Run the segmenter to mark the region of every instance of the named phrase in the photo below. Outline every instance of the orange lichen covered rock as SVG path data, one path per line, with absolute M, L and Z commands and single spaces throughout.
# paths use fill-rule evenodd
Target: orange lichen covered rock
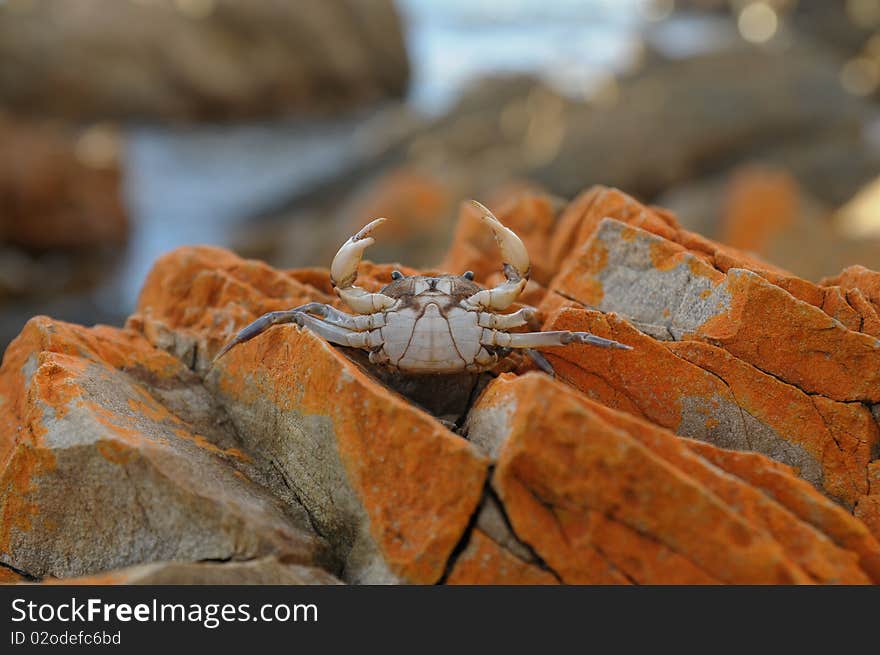
M 603 311 L 614 311 L 630 319 L 639 329 L 663 339 L 701 338 L 726 349 L 735 356 L 810 393 L 818 393 L 835 400 L 880 402 L 880 339 L 846 327 L 844 311 L 852 312 L 852 327 L 861 327 L 861 321 L 842 296 L 839 303 L 817 307 L 798 299 L 760 275 L 746 269 L 732 268 L 724 275 L 695 254 L 672 241 L 607 217 L 599 222 L 592 233 L 555 278 L 550 288 L 566 297 Z
M 195 370 L 203 372 L 209 368 L 211 358 L 238 330 L 266 312 L 290 309 L 309 302 L 321 302 L 342 308 L 341 302 L 332 290 L 328 270 L 316 268 L 287 271 L 277 270 L 258 260 L 244 259 L 225 249 L 207 246 L 180 247 L 158 259 L 146 279 L 138 300 L 137 312 L 130 320 L 131 327 L 143 332 L 154 345 L 173 354 Z M 416 273 L 415 269 L 398 265 L 363 262 L 356 284 L 373 292 L 391 281 L 391 272 L 396 268 L 408 275 Z
M 690 341 L 667 344 L 673 353 L 719 377 L 731 391 L 738 406 L 753 419 L 750 427 L 748 449 L 761 452 L 797 468 L 802 476 L 851 507 L 867 489 L 865 472 L 880 441 L 880 432 L 867 407 L 858 403 L 837 402 L 818 395 L 810 395 L 763 372 L 723 350 L 704 343 Z
M 481 585 L 492 584 L 515 585 L 556 585 L 560 582 L 550 573 L 532 564 L 526 563 L 497 544 L 480 530 L 474 530 L 464 551 L 459 555 L 446 581 L 449 585 Z
M 667 254 L 659 259 L 641 257 L 633 263 L 632 247 L 623 250 L 628 257 L 615 253 L 630 269 L 634 266 L 651 275 L 647 281 L 656 286 L 653 276 L 668 272 L 673 263 L 687 262 L 704 276 L 722 280 L 706 269 L 710 267 L 723 274 L 733 269 L 744 269 L 759 275 L 799 299 L 831 313 L 832 317 L 842 320 L 848 328 L 855 329 L 865 320 L 863 313 L 849 303 L 840 292 L 797 277 L 787 271 L 731 246 L 717 243 L 682 228 L 671 214 L 659 208 L 645 206 L 617 189 L 597 186 L 582 194 L 566 208 L 552 237 L 551 255 L 559 277 L 549 286 L 568 295 L 567 287 L 584 273 L 588 279 L 596 277 L 608 264 L 602 253 L 608 251 L 608 246 L 591 244 L 605 219 L 611 219 L 654 236 L 648 240 L 652 249 Z M 669 303 L 677 301 L 677 290 L 672 286 L 665 299 Z M 572 297 L 577 297 L 587 304 L 599 307 L 589 296 L 576 293 Z M 705 265 L 689 263 L 699 259 Z M 679 277 L 662 276 L 668 281 Z M 689 253 L 693 257 L 687 258 L 682 251 Z M 647 241 L 644 234 L 639 240 Z
M 31 320 L 7 351 L 0 371 L 3 459 L 0 471 L 0 560 L 35 577 L 81 575 L 141 562 L 172 559 L 241 559 L 277 551 L 302 564 L 330 563 L 324 544 L 311 532 L 304 510 L 294 501 L 285 504 L 266 490 L 267 479 L 250 456 L 239 449 L 228 427 L 218 426 L 218 407 L 193 373 L 133 331 L 104 327 L 84 328 L 39 317 Z
M 854 265 L 845 269 L 837 276 L 821 280 L 821 284 L 827 286 L 839 286 L 847 290 L 859 290 L 870 303 L 874 306 L 875 310 L 880 311 L 880 273 L 859 265 Z
M 625 316 L 649 333 L 665 338 L 677 338 L 696 329 L 706 318 L 723 309 L 730 303 L 724 284 L 725 276 L 701 258 L 677 243 L 611 218 L 605 218 L 598 223 L 591 235 L 563 265 L 549 288 L 566 297 L 602 311 L 613 311 Z
M 582 193 L 567 206 L 560 219 L 551 241 L 551 258 L 557 271 L 565 270 L 566 260 L 577 255 L 579 248 L 593 235 L 603 218 L 611 218 L 673 240 L 681 227 L 671 214 L 656 212 L 616 189 L 599 186 L 595 186 Z
M 565 307 L 549 317 L 544 330 L 585 331 L 629 345 L 634 349 L 629 351 L 599 349 L 586 345 L 573 345 L 562 348 L 548 348 L 542 351 L 554 367 L 558 378 L 583 391 L 587 396 L 614 408 L 620 409 L 686 435 L 733 447 L 745 442 L 737 436 L 743 431 L 736 421 L 739 413 L 729 389 L 712 374 L 673 355 L 663 344 L 638 331 L 629 323 L 612 314 Z
M 835 503 L 830 502 L 805 481 L 793 476 L 789 467 L 756 454 L 747 452 L 737 452 L 715 448 L 699 441 L 687 440 L 686 445 L 719 468 L 749 483 L 787 508 L 802 520 L 822 531 L 842 547 L 859 555 L 860 566 L 869 574 L 875 583 L 880 583 L 880 531 L 871 531 L 868 526 Z
M 0 566 L 0 584 L 12 584 L 25 583 L 29 581 L 26 577 L 19 574 L 11 569 L 4 566 Z
M 147 277 L 138 300 L 137 327 L 157 346 L 172 353 L 194 369 L 205 370 L 210 363 L 209 352 L 213 354 L 240 328 L 266 312 L 293 308 L 310 301 L 333 302 L 335 298 L 321 289 L 256 260 L 245 260 L 224 249 L 202 246 L 179 248 L 160 258 Z
M 880 402 L 880 341 L 875 337 L 850 330 L 818 308 L 794 298 L 790 294 L 757 275 L 745 270 L 728 271 L 726 283 L 731 303 L 698 327 L 698 336 L 722 347 L 734 355 L 810 393 L 821 394 L 835 400 Z
M 859 554 L 838 543 L 780 503 L 741 480 L 728 476 L 686 447 L 688 442 L 648 423 L 604 407 L 537 373 L 517 377 L 503 376 L 491 384 L 475 406 L 468 435 L 498 453 L 493 485 L 503 502 L 514 530 L 564 582 L 712 583 L 723 582 L 869 582 L 868 572 L 860 567 Z M 813 492 L 815 501 L 833 512 L 834 503 Z M 788 470 L 787 477 L 797 483 L 797 478 Z M 706 450 L 725 452 L 704 444 Z
M 865 471 L 880 440 L 880 432 L 868 409 L 861 404 L 837 402 L 821 396 L 809 395 L 712 345 L 693 341 L 659 343 L 613 315 L 565 307 L 550 317 L 544 328 L 587 331 L 631 345 L 635 349 L 628 352 L 602 351 L 586 346 L 547 349 L 545 353 L 561 379 L 608 406 L 620 409 L 686 436 L 727 448 L 757 451 L 797 468 L 800 475 L 851 507 L 867 489 Z
M 348 581 L 434 583 L 442 576 L 449 555 L 461 537 L 479 501 L 486 472 L 486 462 L 474 448 L 430 416 L 383 387 L 332 346 L 309 331 L 293 326 L 279 326 L 231 351 L 218 364 L 207 380 L 225 407 L 244 443 L 274 461 L 324 536 L 330 540 L 345 563 L 343 577 Z
M 860 499 L 855 508 L 854 515 L 863 521 L 866 526 L 876 535 L 880 536 L 880 494 L 865 495 Z
M 876 459 L 867 467 L 868 475 L 868 493 L 860 498 L 855 508 L 854 515 L 860 518 L 880 539 L 880 459 Z

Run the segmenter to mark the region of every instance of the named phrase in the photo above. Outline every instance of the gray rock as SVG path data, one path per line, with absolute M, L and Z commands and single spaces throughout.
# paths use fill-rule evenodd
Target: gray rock
M 601 258 L 604 263 L 599 269 L 590 271 L 592 278 L 602 287 L 602 299 L 596 304 L 590 305 L 587 298 L 574 298 L 604 312 L 614 312 L 631 320 L 636 326 L 646 326 L 646 333 L 656 337 L 678 339 L 684 334 L 694 332 L 710 318 L 727 309 L 730 303 L 730 295 L 724 282 L 726 277 L 692 254 L 657 235 L 627 225 L 614 219 L 605 218 L 581 254 L 584 261 Z M 675 254 L 658 262 L 656 253 L 671 249 Z M 571 291 L 566 288 L 565 293 L 571 297 Z M 664 335 L 663 328 L 669 336 Z

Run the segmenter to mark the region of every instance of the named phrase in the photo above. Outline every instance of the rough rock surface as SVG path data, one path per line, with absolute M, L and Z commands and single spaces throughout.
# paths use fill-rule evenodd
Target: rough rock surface
M 687 442 L 667 431 L 594 402 L 559 383 L 550 383 L 534 372 L 518 377 L 503 376 L 489 386 L 472 411 L 469 437 L 497 452 L 497 463 L 492 482 L 506 508 L 515 532 L 566 582 L 614 582 L 659 583 L 676 581 L 689 583 L 803 581 L 803 574 L 823 582 L 868 582 L 869 573 L 858 566 L 858 555 L 794 516 L 788 509 L 741 481 L 726 475 L 688 450 Z M 830 509 L 834 504 L 813 490 L 811 500 Z M 682 514 L 672 508 L 679 505 L 691 507 L 693 514 Z M 858 522 L 850 516 L 849 521 L 858 529 Z
M 312 532 L 306 512 L 293 498 L 283 502 L 266 490 L 264 475 L 238 446 L 228 420 L 191 371 L 132 331 L 105 327 L 83 328 L 36 317 L 6 352 L 0 379 L 0 427 L 2 431 L 0 489 L 0 561 L 34 577 L 79 575 L 147 561 L 248 558 L 280 551 L 302 564 L 332 564 L 325 545 Z
M 308 510 L 318 531 L 336 545 L 345 561 L 344 578 L 356 582 L 436 582 L 441 576 L 450 553 L 460 539 L 479 500 L 486 472 L 486 463 L 468 443 L 447 430 L 442 424 L 374 383 L 359 367 L 312 333 L 293 327 L 275 330 L 266 338 L 231 352 L 207 379 L 230 415 L 243 441 L 251 448 L 267 455 Z M 255 374 L 250 365 L 255 360 L 273 363 Z M 269 419 L 275 428 L 268 434 L 264 428 Z
M 446 584 L 459 585 L 479 585 L 494 584 L 517 585 L 550 585 L 559 584 L 558 580 L 553 574 L 534 565 L 523 561 L 506 549 L 499 545 L 478 529 L 475 529 L 472 534 L 465 550 L 459 555 L 451 572 L 446 580 Z
M 291 326 L 282 326 L 230 352 L 207 375 L 206 382 L 225 409 L 245 447 L 266 455 L 299 500 L 305 505 L 317 530 L 329 540 L 345 564 L 344 579 L 359 582 L 436 582 L 444 572 L 447 559 L 461 537 L 480 498 L 487 466 L 476 450 L 434 418 L 383 387 L 346 356 L 310 332 Z M 299 276 L 317 287 L 253 262 L 246 262 L 211 248 L 180 250 L 157 264 L 146 284 L 139 303 L 146 335 L 153 335 L 160 346 L 178 352 L 198 370 L 207 370 L 207 361 L 236 330 L 265 311 L 296 306 L 310 300 L 327 301 L 325 271 Z M 255 372 L 253 361 L 274 362 Z M 358 282 L 370 286 L 369 268 Z M 236 301 L 243 296 L 251 297 L 251 303 Z
M 468 378 L 403 377 L 371 367 L 361 352 L 332 346 L 295 325 L 275 326 L 211 364 L 215 353 L 239 328 L 266 312 L 318 301 L 339 306 L 325 269 L 278 270 L 213 247 L 180 248 L 157 261 L 126 328 L 83 328 L 40 317 L 33 319 L 6 354 L 0 373 L 0 565 L 5 581 L 78 576 L 97 582 L 261 582 L 273 578 L 302 582 L 460 584 L 663 583 L 880 583 L 880 387 L 872 373 L 878 345 L 869 320 L 879 296 L 874 272 L 855 268 L 819 285 L 683 229 L 670 212 L 640 204 L 619 191 L 596 187 L 559 210 L 555 199 L 531 191 L 497 207 L 504 220 L 522 233 L 534 258 L 536 277 L 520 300 L 538 305 L 545 329 L 584 330 L 634 346 L 629 352 L 578 345 L 542 349 L 558 374 L 555 381 L 514 355 L 490 373 Z M 499 280 L 497 247 L 466 208 L 445 264 L 475 269 L 490 284 Z M 394 266 L 363 263 L 358 283 L 373 291 L 387 283 Z
M 629 412 L 688 437 L 704 440 L 722 447 L 760 452 L 799 469 L 801 475 L 851 507 L 867 489 L 865 471 L 880 442 L 880 432 L 866 405 L 834 401 L 818 395 L 810 395 L 763 372 L 719 348 L 699 341 L 661 342 L 635 330 L 631 325 L 612 314 L 565 308 L 549 318 L 546 328 L 588 331 L 632 345 L 640 353 L 620 355 L 579 346 L 547 352 L 560 377 L 598 401 Z
M 385 97 L 403 95 L 408 79 L 408 64 L 398 15 L 390 1 L 337 0 L 291 4 L 260 0 L 241 3 L 229 0 L 184 3 L 165 0 L 145 3 L 92 0 L 71 4 L 39 0 L 0 8 L 0 94 L 4 106 L 19 112 L 50 114 L 80 121 L 105 118 L 162 120 L 251 118 L 348 108 Z

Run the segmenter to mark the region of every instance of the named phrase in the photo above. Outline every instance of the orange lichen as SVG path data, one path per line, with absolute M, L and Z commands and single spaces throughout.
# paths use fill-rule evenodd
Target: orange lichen
M 835 402 L 819 396 L 810 396 L 791 386 L 785 384 L 738 359 L 721 349 L 698 342 L 667 343 L 669 350 L 686 360 L 716 375 L 726 383 L 740 408 L 772 429 L 784 439 L 803 448 L 815 461 L 821 463 L 823 474 L 822 484 L 827 492 L 852 506 L 860 495 L 866 492 L 865 470 L 874 449 L 880 442 L 880 431 L 866 408 L 858 404 Z
M 875 310 L 880 311 L 880 272 L 873 271 L 861 265 L 854 265 L 845 269 L 837 276 L 824 279 L 819 283 L 826 286 L 839 286 L 847 291 L 857 289 L 863 294 L 868 301 L 874 305 Z
M 849 330 L 816 307 L 796 299 L 758 275 L 728 274 L 727 284 L 731 299 L 729 308 L 710 319 L 698 328 L 698 336 L 722 347 L 732 354 L 810 393 L 819 393 L 835 400 L 880 402 L 880 341 L 874 337 Z
M 837 504 L 832 502 L 808 483 L 794 475 L 790 467 L 753 453 L 732 451 L 715 448 L 699 441 L 682 440 L 688 447 L 719 468 L 746 482 L 778 502 L 803 521 L 825 534 L 838 545 L 857 554 L 860 566 L 876 584 L 880 582 L 880 532 L 873 535 L 866 525 Z
M 293 326 L 281 326 L 231 352 L 220 362 L 219 390 L 225 395 L 249 403 L 258 397 L 271 398 L 279 410 L 328 417 L 332 422 L 336 448 L 344 466 L 346 478 L 360 500 L 370 520 L 370 532 L 393 572 L 412 582 L 435 582 L 441 575 L 449 555 L 464 530 L 478 502 L 486 472 L 486 463 L 468 443 L 450 432 L 437 421 L 379 385 L 334 348 L 309 331 Z M 259 374 L 254 375 L 254 361 L 263 363 Z
M 247 462 L 251 461 L 250 457 L 238 448 L 221 448 L 202 435 L 192 434 L 189 430 L 181 428 L 174 428 L 170 431 L 179 438 L 187 440 L 212 453 L 226 457 L 231 457 L 240 461 Z
M 150 320 L 159 321 L 170 327 L 200 334 L 212 346 L 218 349 L 234 332 L 264 313 L 291 308 L 312 301 L 334 303 L 337 299 L 312 286 L 256 260 L 244 260 L 225 250 L 206 246 L 179 248 L 160 258 L 148 275 L 138 301 L 138 313 Z
M 449 585 L 482 585 L 493 584 L 516 585 L 556 585 L 560 582 L 550 573 L 532 564 L 524 562 L 497 544 L 480 530 L 475 529 L 470 537 L 467 547 L 459 556 L 446 581 Z
M 603 350 L 588 346 L 573 345 L 562 348 L 548 348 L 542 351 L 553 365 L 559 378 L 586 393 L 589 397 L 611 406 L 648 419 L 662 426 L 675 430 L 682 421 L 682 398 L 703 398 L 709 403 L 728 394 L 726 387 L 711 375 L 671 355 L 662 344 L 648 337 L 614 315 L 580 309 L 564 308 L 549 316 L 543 330 L 584 331 L 633 346 L 633 351 Z
M 99 453 L 108 461 L 118 465 L 125 465 L 134 459 L 134 452 L 128 444 L 113 440 L 102 440 L 97 443 L 96 447 Z
M 31 529 L 32 523 L 40 514 L 40 507 L 29 496 L 35 491 L 39 478 L 50 473 L 56 466 L 56 461 L 52 452 L 32 443 L 21 443 L 9 459 L 0 477 L 0 494 L 3 498 L 2 509 L 0 516 L 0 553 L 9 553 L 11 539 L 15 531 L 25 532 Z
M 751 523 L 698 480 L 653 452 L 625 429 L 625 414 L 618 425 L 611 425 L 601 412 L 610 411 L 545 376 L 533 373 L 517 378 L 505 377 L 493 384 L 504 386 L 513 407 L 509 431 L 498 459 L 493 481 L 517 535 L 531 546 L 565 582 L 584 582 L 641 575 L 637 582 L 669 582 L 677 570 L 683 581 L 758 583 L 807 582 L 813 580 L 764 529 Z M 594 526 L 596 520 L 617 522 L 623 530 L 615 537 Z M 664 440 L 674 445 L 679 439 L 666 431 Z M 669 569 L 658 563 L 664 558 L 673 563 Z M 638 565 L 623 564 L 634 555 Z M 647 536 L 650 544 L 640 542 Z
M 606 421 L 625 430 L 656 454 L 695 478 L 753 523 L 768 530 L 794 560 L 820 582 L 858 581 L 864 577 L 855 566 L 857 555 L 833 547 L 821 537 L 821 531 L 813 530 L 808 523 L 801 523 L 798 516 L 783 504 L 775 502 L 751 486 L 728 476 L 722 475 L 703 458 L 693 456 L 691 445 L 699 443 L 674 437 L 666 431 L 639 419 L 597 404 L 590 404 L 591 408 Z M 801 484 L 790 469 L 752 453 L 756 466 L 775 466 L 780 475 L 780 484 Z M 736 454 L 707 444 L 700 444 L 700 453 L 722 459 Z M 834 510 L 836 504 L 813 491 L 814 496 L 824 511 Z

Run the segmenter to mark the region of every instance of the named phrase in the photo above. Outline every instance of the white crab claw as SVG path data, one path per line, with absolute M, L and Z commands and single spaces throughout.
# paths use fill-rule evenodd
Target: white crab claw
M 490 210 L 476 200 L 469 200 L 481 213 L 483 221 L 487 223 L 492 230 L 501 252 L 504 264 L 512 267 L 514 271 L 504 271 L 509 280 L 512 275 L 528 279 L 530 271 L 530 259 L 526 248 L 522 241 L 513 231 L 502 224 Z
M 357 269 L 366 248 L 373 244 L 375 240 L 371 235 L 374 229 L 387 220 L 386 218 L 377 218 L 369 223 L 344 243 L 335 256 L 331 265 L 330 273 L 331 281 L 341 299 L 354 311 L 361 314 L 367 314 L 388 309 L 398 301 L 381 293 L 371 293 L 353 284 L 357 278 Z
M 344 243 L 338 251 L 333 260 L 330 272 L 332 283 L 336 286 L 342 288 L 351 286 L 357 278 L 357 269 L 366 248 L 373 244 L 375 240 L 371 235 L 375 228 L 386 221 L 386 218 L 377 218 L 369 223 Z
M 514 232 L 505 226 L 483 205 L 475 200 L 469 201 L 482 213 L 482 218 L 490 227 L 501 251 L 503 263 L 503 270 L 507 280 L 502 284 L 493 288 L 482 290 L 463 301 L 464 306 L 470 308 L 482 308 L 501 311 L 513 304 L 525 288 L 530 272 L 530 260 L 524 244 Z

